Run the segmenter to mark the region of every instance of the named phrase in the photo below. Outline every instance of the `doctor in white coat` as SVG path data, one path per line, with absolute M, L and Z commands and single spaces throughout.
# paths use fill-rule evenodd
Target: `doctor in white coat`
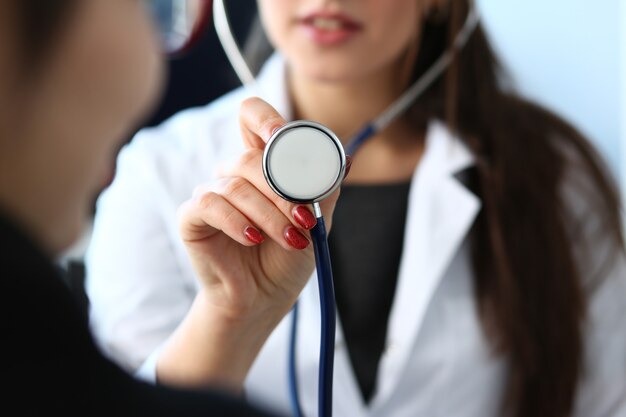
M 348 212 L 330 233 L 335 252 L 367 267 L 362 276 L 350 276 L 350 265 L 337 276 L 339 318 L 335 350 L 334 413 L 338 416 L 447 416 L 490 417 L 510 412 L 512 416 L 626 416 L 626 265 L 617 196 L 589 144 L 564 122 L 504 89 L 483 31 L 479 29 L 448 71 L 406 115 L 365 144 L 356 156 L 337 208 Z M 87 264 L 92 327 L 105 351 L 126 367 L 153 381 L 158 378 L 160 356 L 196 299 L 199 266 L 190 261 L 176 221 L 179 205 L 200 201 L 204 195 L 219 195 L 234 209 L 211 226 L 229 235 L 231 218 L 253 218 L 263 196 L 274 202 L 262 184 L 261 166 L 255 172 L 238 126 L 239 104 L 251 94 L 243 87 L 203 108 L 187 110 L 157 128 L 143 130 L 119 156 L 117 178 L 100 199 Z M 444 49 L 448 31 L 457 30 L 468 7 L 464 1 L 432 0 L 369 0 L 365 1 L 259 0 L 264 27 L 277 51 L 266 63 L 258 77 L 259 92 L 286 119 L 302 118 L 320 121 L 345 139 L 397 97 Z M 289 413 L 287 362 L 290 321 L 288 315 L 269 337 L 246 378 L 247 396 Z M 297 365 L 300 395 L 305 416 L 316 415 L 320 318 L 314 273 L 299 297 Z M 275 241 L 274 252 L 307 247 L 308 216 L 296 207 L 280 206 L 280 217 L 292 210 L 294 229 L 285 235 L 271 229 L 276 219 L 269 215 L 235 238 L 261 247 Z M 383 234 L 374 236 L 359 214 L 358 207 L 385 207 L 392 201 L 404 201 L 404 208 L 384 218 L 374 218 Z M 368 276 L 369 259 L 387 251 L 392 265 L 383 276 Z M 256 195 L 223 184 L 253 177 Z M 358 299 L 359 287 L 380 289 L 380 299 Z M 240 265 L 220 263 L 220 254 L 214 254 L 214 270 L 237 272 Z M 360 338 L 364 328 L 380 341 L 377 348 Z M 369 310 L 385 320 L 353 315 Z M 384 236 L 385 230 L 399 227 L 400 234 Z M 370 235 L 375 245 L 357 246 Z M 389 201 L 379 199 L 381 189 L 387 189 Z M 207 218 L 219 210 L 208 203 Z

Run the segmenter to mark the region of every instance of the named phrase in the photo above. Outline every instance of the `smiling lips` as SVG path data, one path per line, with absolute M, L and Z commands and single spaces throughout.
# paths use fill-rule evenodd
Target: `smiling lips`
M 300 24 L 309 38 L 319 45 L 328 46 L 337 45 L 343 43 L 362 30 L 362 25 L 356 22 L 347 16 L 339 13 L 316 12 L 309 15 L 299 21 Z

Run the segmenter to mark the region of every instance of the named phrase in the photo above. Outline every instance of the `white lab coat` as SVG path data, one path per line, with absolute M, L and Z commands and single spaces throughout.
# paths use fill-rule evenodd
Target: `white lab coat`
M 404 245 L 394 301 L 390 315 L 386 347 L 379 366 L 377 391 L 368 405 L 363 402 L 346 350 L 340 316 L 335 348 L 334 407 L 335 416 L 361 417 L 370 416 L 390 417 L 443 416 L 485 417 L 497 416 L 507 375 L 507 361 L 493 353 L 484 337 L 476 311 L 468 246 L 468 232 L 481 208 L 481 201 L 453 175 L 473 164 L 473 156 L 441 123 L 431 122 L 427 134 L 426 151 L 413 177 L 409 198 Z M 141 131 L 119 157 L 117 178 L 99 200 L 92 242 L 87 255 L 87 290 L 92 303 L 92 327 L 105 352 L 132 370 L 144 363 L 140 374 L 149 379 L 154 377 L 154 362 L 160 345 L 182 320 L 199 286 L 177 231 L 176 208 L 190 196 L 194 187 L 212 179 L 217 165 L 242 151 L 238 122 L 239 103 L 251 93 L 240 89 L 206 107 L 184 111 L 160 127 Z M 576 417 L 626 416 L 626 262 L 620 257 L 603 285 L 590 295 L 589 323 L 586 328 L 585 368 L 576 403 Z M 270 337 L 253 366 L 246 383 L 246 391 L 251 399 L 288 413 L 287 358 L 289 318 L 285 318 Z M 300 304 L 297 365 L 302 405 L 306 416 L 316 415 L 319 332 L 320 325 L 317 286 L 313 277 L 302 293 Z M 258 82 L 264 97 L 286 117 L 290 117 L 282 59 L 276 55 L 265 65 Z M 593 258 L 584 266 L 591 274 Z

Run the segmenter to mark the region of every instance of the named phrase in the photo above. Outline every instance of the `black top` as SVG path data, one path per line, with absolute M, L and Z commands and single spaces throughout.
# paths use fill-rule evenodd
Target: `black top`
M 372 185 L 347 185 L 342 187 L 341 194 L 334 213 L 332 230 L 329 237 L 337 304 L 349 354 L 364 400 L 369 402 L 375 389 L 378 364 L 385 345 L 388 318 L 394 296 L 403 241 L 410 182 L 396 184 Z
M 68 289 L 61 281 L 54 266 L 35 244 L 4 218 L 0 215 L 0 359 L 0 374 L 3 384 L 0 415 L 23 416 L 132 416 L 243 416 L 260 417 L 269 415 L 252 409 L 240 401 L 217 393 L 189 392 L 153 386 L 136 380 L 101 355 L 94 344 L 85 319 Z

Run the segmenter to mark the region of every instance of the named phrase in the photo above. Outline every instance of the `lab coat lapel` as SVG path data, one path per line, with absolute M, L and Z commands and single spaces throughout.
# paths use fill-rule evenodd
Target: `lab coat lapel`
M 473 164 L 473 157 L 467 148 L 457 139 L 453 138 L 445 126 L 438 122 L 432 122 L 428 128 L 425 153 L 414 175 L 409 197 L 403 251 L 394 301 L 390 315 L 387 337 L 387 349 L 380 361 L 377 392 L 371 403 L 373 409 L 382 404 L 393 394 L 394 388 L 401 378 L 412 351 L 426 312 L 435 291 L 447 268 L 467 234 L 480 208 L 480 200 L 455 178 L 454 174 Z

